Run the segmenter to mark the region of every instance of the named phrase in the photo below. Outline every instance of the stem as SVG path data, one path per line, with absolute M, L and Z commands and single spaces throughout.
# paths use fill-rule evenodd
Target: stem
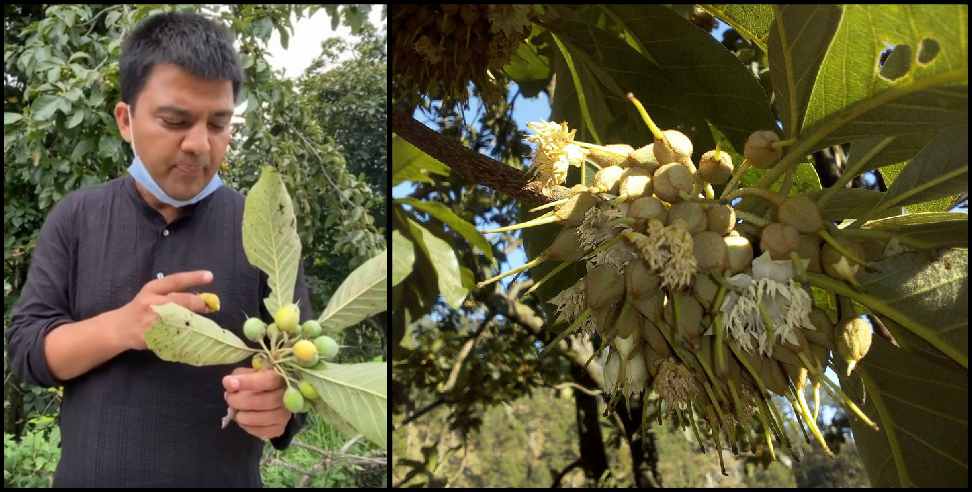
M 694 406 L 690 401 L 689 406 L 689 410 L 691 417 L 691 423 L 693 428 L 693 432 L 697 439 L 698 444 L 702 453 L 706 453 L 705 447 L 702 441 L 702 434 L 697 422 L 695 413 Z
M 813 393 L 814 403 L 814 411 L 813 416 L 815 420 L 819 417 L 820 405 L 820 383 L 818 380 L 814 380 L 813 384 L 813 388 L 814 394 Z
M 768 450 L 773 461 L 777 460 L 775 453 L 775 451 L 770 434 L 771 430 L 762 406 L 759 406 L 756 413 L 762 425 L 763 429 L 763 433 Z
M 767 334 L 768 344 L 771 348 L 774 344 L 775 332 L 772 321 L 770 317 L 768 312 L 761 302 L 757 302 L 757 307 L 758 311 L 766 330 Z
M 525 271 L 538 265 L 547 260 L 546 259 L 545 255 L 541 255 L 536 258 L 518 267 L 478 283 L 477 284 L 477 288 L 482 288 L 511 275 Z
M 714 189 L 710 183 L 706 183 L 703 189 L 705 197 L 708 199 L 713 200 L 715 199 Z
M 704 198 L 694 197 L 688 193 L 684 192 L 679 192 L 679 196 L 682 200 L 682 201 L 695 203 L 715 205 L 722 205 L 725 203 L 721 201 L 709 198 Z
M 564 203 L 565 203 L 574 197 L 568 197 L 562 199 L 547 203 L 534 208 L 528 210 L 528 212 L 535 212 L 549 208 L 555 207 Z
M 833 197 L 838 189 L 842 189 L 856 176 L 861 173 L 875 156 L 886 148 L 896 137 L 892 136 L 886 138 L 870 149 L 868 153 L 855 161 L 853 166 L 846 168 L 833 185 L 825 189 L 818 198 L 816 204 L 818 208 L 823 208 Z
M 656 125 L 648 114 L 641 102 L 630 92 L 627 95 L 628 100 L 632 102 L 635 106 L 643 120 L 650 130 L 655 140 L 661 140 L 666 146 L 670 147 L 670 145 L 661 129 Z
M 724 199 L 735 187 L 742 176 L 751 167 L 750 163 L 746 158 L 740 165 L 740 166 L 735 169 L 733 174 L 720 196 L 720 200 Z
M 789 139 L 781 140 L 771 143 L 770 146 L 774 149 L 779 149 L 785 146 L 788 146 L 796 143 L 797 139 L 795 138 L 791 138 Z
M 818 235 L 840 254 L 846 258 L 862 266 L 866 264 L 866 261 L 862 260 L 852 253 L 835 239 L 825 228 L 818 230 Z
M 725 201 L 730 201 L 736 198 L 746 195 L 756 196 L 764 199 L 772 203 L 778 207 L 783 202 L 783 198 L 777 193 L 764 189 L 752 187 L 747 187 L 735 191 L 724 197 L 721 197 L 720 200 Z
M 591 314 L 591 308 L 586 308 L 570 326 L 557 335 L 557 337 L 543 348 L 540 354 L 540 358 L 542 358 L 549 353 L 552 348 L 557 346 L 558 343 L 569 335 L 582 324 Z
M 785 175 L 784 180 L 779 192 L 783 197 L 787 196 L 792 185 L 794 176 L 795 175 L 796 167 L 791 167 Z
M 567 267 L 573 264 L 575 262 L 566 261 L 561 263 L 550 271 L 544 277 L 539 280 L 525 292 L 524 291 L 523 297 L 528 296 L 536 290 L 545 282 Z
M 896 240 L 905 245 L 918 249 L 926 249 L 934 247 L 934 244 L 919 240 L 910 236 L 895 234 L 894 232 L 876 229 L 853 229 L 846 228 L 833 231 L 836 236 L 846 236 L 855 238 L 887 240 Z
M 810 414 L 805 398 L 802 391 L 795 391 L 800 413 L 805 421 L 815 439 L 829 457 L 833 458 L 834 454 L 829 448 L 820 430 L 816 424 L 816 422 Z
M 834 398 L 843 401 L 844 404 L 867 425 L 877 432 L 880 428 L 843 392 L 841 388 L 828 379 L 807 361 L 806 356 L 801 352 L 796 353 L 811 372 L 813 372 L 814 377 L 823 382 Z
M 558 222 L 564 220 L 554 214 L 556 213 L 552 211 L 533 219 L 524 222 L 490 230 L 479 231 L 486 234 L 505 232 L 536 226 Z

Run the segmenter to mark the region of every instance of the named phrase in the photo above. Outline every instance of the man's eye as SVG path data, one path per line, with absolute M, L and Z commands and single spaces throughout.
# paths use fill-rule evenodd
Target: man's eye
M 184 126 L 186 123 L 183 121 L 174 121 L 163 119 L 164 123 L 169 126 Z M 221 125 L 210 124 L 211 127 L 219 131 L 225 130 L 225 126 Z

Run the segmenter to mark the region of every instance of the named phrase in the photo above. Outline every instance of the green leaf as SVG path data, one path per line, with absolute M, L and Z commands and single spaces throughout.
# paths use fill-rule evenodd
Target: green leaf
M 821 62 L 826 54 L 841 19 L 841 10 L 838 6 L 818 5 L 791 5 L 773 7 L 776 15 L 769 34 L 768 51 L 771 80 L 785 135 L 791 137 L 800 133 L 803 116 L 811 95 Z
M 463 237 L 468 242 L 477 248 L 485 254 L 487 258 L 493 259 L 492 248 L 483 236 L 477 231 L 473 225 L 458 216 L 444 204 L 438 202 L 424 201 L 412 198 L 396 199 L 396 203 L 406 204 L 423 211 L 429 214 L 447 225 L 454 231 Z
M 301 245 L 296 228 L 296 220 L 291 199 L 277 170 L 271 166 L 264 166 L 259 179 L 246 195 L 242 229 L 244 251 L 250 264 L 268 274 L 268 285 L 271 290 L 270 296 L 263 301 L 269 313 L 273 314 L 282 306 L 294 302 L 294 293 L 300 258 Z
M 936 130 L 943 127 L 964 124 L 968 119 L 968 62 L 967 5 L 844 5 L 839 27 L 831 42 L 813 86 L 802 127 L 818 148 L 871 136 L 887 136 Z M 891 81 L 880 73 L 879 57 L 887 45 L 907 45 L 916 56 L 906 74 Z M 918 61 L 933 41 L 939 48 L 935 57 L 926 63 Z M 775 70 L 779 67 L 771 62 L 771 68 Z
M 516 50 L 512 55 L 508 64 L 503 69 L 509 77 L 517 83 L 524 97 L 536 97 L 550 79 L 552 73 L 549 59 L 539 53 L 537 47 L 533 44 L 528 42 L 518 43 Z
M 73 113 L 66 123 L 64 128 L 70 129 L 75 127 L 83 121 L 84 117 L 84 109 L 80 109 Z
M 321 397 L 321 401 L 333 410 L 342 420 L 375 444 L 383 449 L 387 448 L 387 363 L 338 364 L 328 363 L 322 371 L 303 371 L 308 375 L 307 379 L 315 388 Z M 339 430 L 344 426 L 338 425 Z
M 59 96 L 47 95 L 40 95 L 31 105 L 31 113 L 33 121 L 44 121 L 50 119 L 61 105 Z
M 406 181 L 433 183 L 431 175 L 449 176 L 450 171 L 449 167 L 425 153 L 402 138 L 393 134 L 392 184 L 394 186 Z
M 18 113 L 8 112 L 4 112 L 4 126 L 12 124 L 23 119 L 23 115 Z
M 392 287 L 396 286 L 411 273 L 415 259 L 415 252 L 412 242 L 407 239 L 397 230 L 392 230 L 393 251 L 392 258 L 393 265 L 392 274 Z
M 968 249 L 955 249 L 921 251 L 905 253 L 868 264 L 875 270 L 858 273 L 857 279 L 861 286 L 861 291 L 879 299 L 887 306 L 906 306 L 906 316 L 921 325 L 927 333 L 914 333 L 954 359 L 965 359 L 967 364 L 968 348 Z
M 767 52 L 767 42 L 774 17 L 773 7 L 769 5 L 750 4 L 728 5 L 714 5 L 702 4 L 704 9 L 730 26 L 745 39 L 757 45 L 763 52 Z
M 197 314 L 176 303 L 151 306 L 160 317 L 144 335 L 147 347 L 163 360 L 198 366 L 229 364 L 236 363 L 252 355 L 255 351 L 247 346 L 241 339 L 231 332 L 222 328 L 212 320 Z
M 874 336 L 869 353 L 858 365 L 852 378 L 845 378 L 843 368 L 839 368 L 841 387 L 860 405 L 866 414 L 876 419 L 881 430 L 876 432 L 851 419 L 856 444 L 874 487 L 968 487 L 968 439 L 959 436 L 968 436 L 968 371 L 901 326 L 880 316 L 902 348 L 896 348 L 882 337 Z M 951 249 L 938 252 L 906 253 L 881 262 L 882 273 L 864 275 L 861 279 L 865 289 L 890 303 L 907 306 L 909 314 L 922 322 L 948 345 L 968 356 L 968 249 Z M 861 382 L 866 386 L 866 396 L 861 393 Z
M 960 193 L 968 190 L 968 126 L 961 126 L 944 130 L 924 148 L 908 163 L 890 186 L 882 201 L 878 204 L 879 208 L 914 204 Z
M 883 219 L 870 221 L 864 224 L 862 228 L 867 229 L 891 232 L 900 237 L 910 241 L 924 243 L 926 248 L 941 247 L 968 247 L 968 213 L 933 212 L 931 213 L 915 213 Z
M 820 210 L 822 217 L 826 220 L 838 220 L 850 218 L 859 218 L 864 217 L 872 211 L 882 199 L 884 193 L 860 188 L 848 188 L 835 191 L 832 197 Z M 812 199 L 816 200 L 822 192 L 816 192 L 809 195 Z M 891 215 L 899 215 L 889 211 L 885 211 Z
M 454 251 L 450 245 L 430 232 L 417 222 L 411 219 L 406 219 L 410 235 L 427 261 L 433 266 L 438 289 L 444 300 L 450 307 L 457 309 L 469 290 L 462 286 L 458 260 Z
M 387 250 L 361 264 L 344 280 L 331 297 L 319 320 L 320 324 L 332 333 L 352 325 L 387 309 L 387 289 L 386 285 L 387 271 Z
M 654 121 L 663 129 L 679 129 L 692 139 L 696 156 L 715 147 L 705 121 L 710 121 L 726 134 L 736 148 L 741 148 L 752 130 L 773 126 L 773 119 L 765 92 L 752 74 L 719 43 L 668 8 L 657 6 L 612 6 L 562 8 L 565 16 L 551 27 L 571 54 L 580 75 L 585 77 L 583 90 L 599 135 L 607 143 L 623 142 L 638 147 L 654 141 L 639 114 L 625 96 L 629 90 L 641 100 Z M 583 120 L 576 96 L 577 90 L 562 56 L 555 56 L 552 61 L 557 77 L 557 86 L 553 96 L 552 121 L 567 121 L 576 128 Z M 643 49 L 644 55 L 609 30 L 594 27 L 593 21 L 600 18 L 624 30 L 631 43 Z M 585 128 L 579 128 L 577 139 L 586 140 Z

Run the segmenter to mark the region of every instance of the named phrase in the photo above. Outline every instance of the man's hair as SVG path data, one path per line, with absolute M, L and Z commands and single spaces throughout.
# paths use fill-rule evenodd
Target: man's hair
M 136 99 L 141 92 L 154 65 L 166 63 L 177 65 L 195 76 L 209 80 L 227 80 L 232 81 L 234 104 L 237 102 L 243 77 L 239 55 L 233 46 L 234 36 L 225 26 L 194 13 L 172 12 L 152 16 L 143 20 L 124 38 L 120 63 L 120 87 L 122 101 L 131 105 L 134 114 Z

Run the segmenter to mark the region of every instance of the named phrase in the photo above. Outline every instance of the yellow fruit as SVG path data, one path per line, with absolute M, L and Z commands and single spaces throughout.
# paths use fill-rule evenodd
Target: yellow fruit
M 308 340 L 300 340 L 293 345 L 293 353 L 298 362 L 307 363 L 315 360 L 318 354 L 318 350 L 314 343 Z
M 296 304 L 291 303 L 280 307 L 274 315 L 274 320 L 279 330 L 291 334 L 296 334 L 299 323 L 300 312 L 296 305 Z
M 201 298 L 211 312 L 216 312 L 220 310 L 220 302 L 219 298 L 216 294 L 212 293 L 205 292 L 197 295 Z
M 872 339 L 872 330 L 869 322 L 859 317 L 855 317 L 845 321 L 837 326 L 837 346 L 838 352 L 848 365 L 846 373 L 848 377 L 857 364 L 868 353 Z

